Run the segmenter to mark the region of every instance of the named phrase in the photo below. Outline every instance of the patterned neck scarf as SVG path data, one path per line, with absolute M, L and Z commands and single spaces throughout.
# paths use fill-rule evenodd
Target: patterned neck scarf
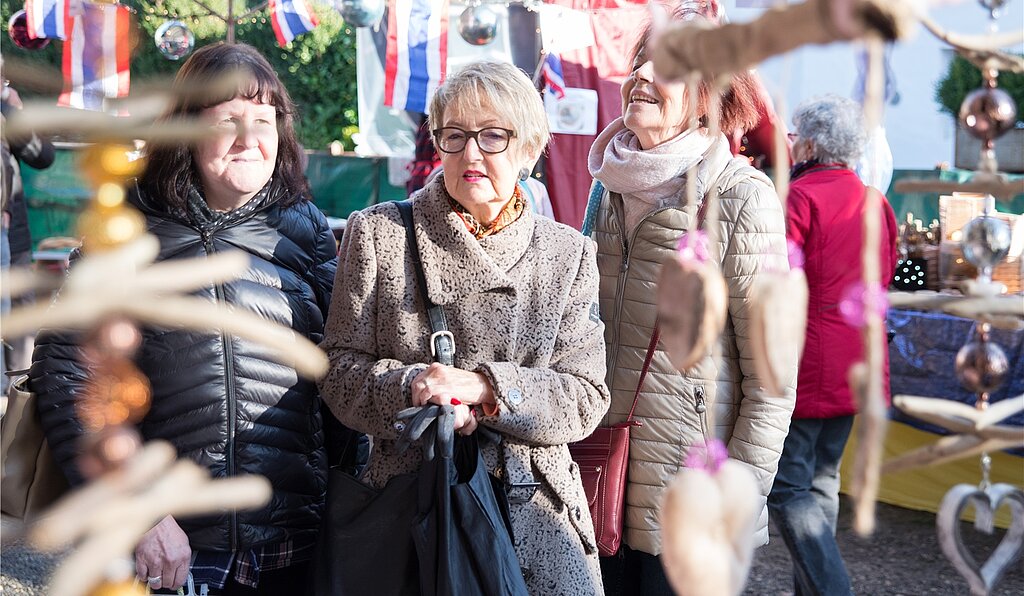
M 501 210 L 496 218 L 489 224 L 483 224 L 479 222 L 457 201 L 447 194 L 449 204 L 453 211 L 460 216 L 470 233 L 478 240 L 496 234 L 517 220 L 525 210 L 525 200 L 517 183 L 512 197 Z
M 272 178 L 267 184 L 248 201 L 238 208 L 225 212 L 215 211 L 210 209 L 203 195 L 201 188 L 194 186 L 190 188 L 187 197 L 185 215 L 190 222 L 198 229 L 206 231 L 212 231 L 224 228 L 247 218 L 257 211 L 279 199 L 281 192 Z

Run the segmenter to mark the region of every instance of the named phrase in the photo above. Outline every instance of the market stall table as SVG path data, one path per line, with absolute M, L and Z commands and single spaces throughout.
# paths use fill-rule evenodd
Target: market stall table
M 905 394 L 949 399 L 973 405 L 977 397 L 963 389 L 956 377 L 954 363 L 956 353 L 973 334 L 977 321 L 940 313 L 890 309 L 886 323 L 895 334 L 889 346 L 891 387 L 893 395 Z M 944 464 L 891 474 L 883 476 L 879 494 L 880 501 L 908 508 L 936 512 L 944 493 L 958 483 L 977 484 L 982 476 L 977 456 Z M 884 450 L 887 459 L 933 442 L 946 431 L 910 418 L 893 408 Z M 1007 399 L 1023 399 L 1024 389 L 1024 332 L 993 329 L 991 337 L 1005 352 L 1011 368 L 1002 387 L 990 396 L 992 403 Z M 1004 482 L 1024 487 L 1024 451 L 992 453 L 992 482 Z M 853 432 L 843 460 L 843 491 L 848 493 L 856 442 L 856 431 Z M 1024 413 L 1019 413 L 1003 422 L 1020 426 L 1024 434 Z M 997 524 L 1005 528 L 1010 520 L 1005 507 L 997 517 Z

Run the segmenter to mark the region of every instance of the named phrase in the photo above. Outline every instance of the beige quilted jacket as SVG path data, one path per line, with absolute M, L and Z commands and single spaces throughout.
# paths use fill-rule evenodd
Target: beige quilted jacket
M 770 181 L 740 158 L 732 158 L 724 142 L 710 148 L 698 170 L 698 194 L 702 197 L 710 181 L 720 190 L 717 259 L 729 289 L 728 321 L 713 353 L 682 374 L 675 370 L 663 350 L 657 350 L 635 412 L 644 425 L 632 430 L 625 519 L 625 542 L 633 549 L 657 555 L 661 553 L 658 512 L 665 488 L 681 467 L 690 445 L 701 442 L 710 433 L 726 442 L 730 457 L 749 465 L 759 484 L 761 507 L 756 544 L 767 543 L 767 497 L 775 475 L 794 406 L 798 354 L 795 346 L 778 345 L 777 350 L 788 350 L 792 365 L 784 396 L 769 395 L 757 377 L 751 356 L 748 301 L 755 276 L 767 268 L 788 269 L 783 210 Z M 601 315 L 606 324 L 608 380 L 613 400 L 605 423 L 623 422 L 630 408 L 655 321 L 655 288 L 662 263 L 671 255 L 691 219 L 680 207 L 683 197 L 646 215 L 627 241 L 623 241 L 622 197 L 605 191 L 592 234 L 598 245 Z

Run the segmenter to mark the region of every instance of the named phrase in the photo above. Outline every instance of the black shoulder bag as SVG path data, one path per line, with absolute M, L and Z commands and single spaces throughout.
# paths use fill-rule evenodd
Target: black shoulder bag
M 529 596 L 513 546 L 507 496 L 486 470 L 478 445 L 488 431 L 480 427 L 473 436 L 463 437 L 454 433 L 454 407 L 431 405 L 405 409 L 397 415 L 406 425 L 395 447 L 402 451 L 418 439 L 423 446 L 424 460 L 418 472 L 393 477 L 382 490 L 375 490 L 340 470 L 330 469 L 326 511 L 321 530 L 315 562 L 314 594 L 335 596 L 389 595 L 456 596 Z M 420 293 L 428 312 L 431 329 L 431 351 L 436 361 L 451 365 L 455 349 L 454 338 L 447 328 L 442 308 L 429 301 L 415 238 L 410 202 L 397 202 L 404 221 Z

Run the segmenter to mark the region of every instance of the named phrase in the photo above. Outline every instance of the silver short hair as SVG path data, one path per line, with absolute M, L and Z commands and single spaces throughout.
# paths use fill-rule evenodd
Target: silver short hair
M 547 116 L 539 92 L 524 72 L 511 64 L 491 61 L 481 61 L 468 64 L 455 73 L 449 75 L 433 96 L 428 109 L 428 126 L 432 130 L 443 126 L 446 114 L 468 114 L 493 113 L 517 134 L 510 147 L 525 168 L 532 168 L 535 160 L 548 144 L 550 137 Z
M 797 107 L 793 116 L 797 134 L 803 139 L 810 140 L 813 144 L 813 157 L 823 162 L 836 162 L 850 166 L 854 165 L 862 155 L 867 138 L 861 106 L 853 100 L 832 94 L 821 97 L 810 99 Z

